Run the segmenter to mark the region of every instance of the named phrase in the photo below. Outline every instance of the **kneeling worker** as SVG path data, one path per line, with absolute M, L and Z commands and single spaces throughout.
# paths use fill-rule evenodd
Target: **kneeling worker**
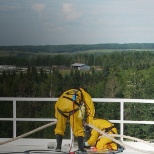
M 84 143 L 84 147 L 87 148 L 91 147 L 93 146 L 94 148 L 95 146 L 98 151 L 101 150 L 118 150 L 118 146 L 117 143 L 114 142 L 108 138 L 104 136 L 94 129 L 91 130 L 91 135 L 87 142 Z M 117 130 L 114 125 L 115 124 L 113 124 L 107 120 L 103 119 L 95 119 L 92 121 L 92 125 L 104 132 L 108 134 L 117 134 Z M 90 127 L 87 126 L 85 127 L 90 129 Z

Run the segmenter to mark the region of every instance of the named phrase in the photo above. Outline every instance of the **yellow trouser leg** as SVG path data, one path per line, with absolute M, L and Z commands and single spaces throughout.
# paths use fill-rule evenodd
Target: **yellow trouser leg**
M 79 119 L 78 116 L 78 111 L 73 114 L 75 115 L 71 115 L 70 118 L 70 124 L 72 128 L 72 130 L 74 134 L 76 137 L 81 136 L 85 137 L 84 136 L 84 131 L 82 121 L 82 119 Z

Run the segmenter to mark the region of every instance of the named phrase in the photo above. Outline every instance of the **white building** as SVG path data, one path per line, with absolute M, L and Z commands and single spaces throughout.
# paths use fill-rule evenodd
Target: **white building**
M 71 65 L 72 70 L 73 69 L 84 70 L 90 70 L 90 66 L 80 63 L 75 63 Z
M 12 71 L 16 70 L 16 66 L 10 65 L 0 65 L 0 71 Z

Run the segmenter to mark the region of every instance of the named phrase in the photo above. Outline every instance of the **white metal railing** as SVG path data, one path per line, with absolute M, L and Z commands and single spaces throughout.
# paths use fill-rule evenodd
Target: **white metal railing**
M 143 124 L 154 124 L 154 121 L 134 121 L 124 120 L 124 103 L 128 102 L 133 103 L 150 103 L 154 104 L 154 100 L 150 99 L 126 99 L 108 98 L 92 98 L 92 99 L 94 103 L 101 102 L 108 102 L 106 103 L 115 102 L 120 103 L 120 120 L 109 120 L 114 123 L 119 123 L 120 125 L 120 135 L 124 135 L 124 124 Z M 16 125 L 17 121 L 56 121 L 56 119 L 54 118 L 21 118 L 17 118 L 16 115 L 16 103 L 19 101 L 23 101 L 21 102 L 27 101 L 31 101 L 51 102 L 51 103 L 55 102 L 58 98 L 31 98 L 13 97 L 0 97 L 0 104 L 3 101 L 12 101 L 13 103 L 13 117 L 11 118 L 0 118 L 0 121 L 13 121 L 13 138 L 17 137 L 16 136 Z M 72 138 L 72 133 L 71 131 L 71 140 Z M 121 136 L 121 140 L 123 141 L 123 139 Z

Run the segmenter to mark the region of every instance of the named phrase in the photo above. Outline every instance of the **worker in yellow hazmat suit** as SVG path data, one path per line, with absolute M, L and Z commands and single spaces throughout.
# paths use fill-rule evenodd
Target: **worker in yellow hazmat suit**
M 83 145 L 84 141 L 83 142 L 84 134 L 83 121 L 83 117 L 84 115 L 81 116 L 84 112 L 86 113 L 86 122 L 91 123 L 92 123 L 95 111 L 94 104 L 91 97 L 83 88 L 78 88 L 80 89 L 71 89 L 64 92 L 57 101 L 55 105 L 55 117 L 57 118 L 57 122 L 55 130 L 56 140 L 57 138 L 57 143 L 56 152 L 60 152 L 61 151 L 61 147 L 62 141 L 66 127 L 66 123 L 68 119 L 70 120 L 70 124 L 72 128 L 72 130 L 74 134 L 78 139 L 78 151 L 82 153 L 82 152 L 86 152 Z M 83 107 L 85 107 L 85 111 L 83 110 Z
M 108 138 L 104 136 L 94 129 L 91 130 L 91 135 L 87 142 L 84 143 L 84 147 L 86 147 L 84 148 L 92 146 L 96 147 L 97 150 L 106 150 L 104 149 L 112 150 L 116 150 L 118 149 L 118 145 L 114 142 Z M 113 124 L 107 120 L 103 119 L 94 119 L 92 123 L 92 125 L 96 127 L 102 131 L 108 134 L 117 134 L 117 130 L 114 125 L 115 124 Z

